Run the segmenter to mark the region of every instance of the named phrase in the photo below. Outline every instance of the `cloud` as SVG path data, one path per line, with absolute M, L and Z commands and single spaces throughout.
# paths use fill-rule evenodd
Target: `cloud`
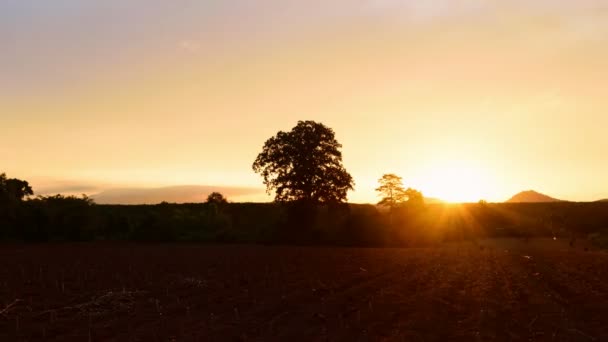
M 203 186 L 193 185 L 186 185 L 184 186 L 175 186 L 155 188 L 116 188 L 106 190 L 91 196 L 98 204 L 157 204 L 164 201 L 172 203 L 192 203 L 203 202 L 208 194 L 212 192 L 219 192 L 232 201 L 269 201 L 263 189 L 248 187 Z
M 38 187 L 34 181 L 32 185 L 36 195 L 49 195 L 62 194 L 66 195 L 81 194 L 90 194 L 98 192 L 102 190 L 103 186 L 96 184 L 82 183 L 78 182 L 66 181 L 60 181 L 56 182 L 53 182 L 49 184 L 44 184 Z
M 94 199 L 97 204 L 156 204 L 164 201 L 172 203 L 190 203 L 203 202 L 211 192 L 220 192 L 232 201 L 243 201 L 265 202 L 273 200 L 265 193 L 264 189 L 253 187 L 200 185 L 185 185 L 161 187 L 139 187 L 119 186 L 107 183 L 98 183 L 64 180 L 47 180 L 30 181 L 36 195 L 46 196 L 59 194 L 66 195 L 78 195 L 85 194 Z

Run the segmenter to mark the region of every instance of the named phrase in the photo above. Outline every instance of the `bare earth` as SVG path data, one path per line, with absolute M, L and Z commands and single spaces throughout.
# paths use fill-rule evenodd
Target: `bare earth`
M 35 245 L 0 245 L 0 341 L 107 341 L 461 341 L 608 341 L 608 252 L 586 251 L 578 245 L 573 248 L 559 241 L 537 241 L 495 240 L 474 243 L 470 242 L 426 248 L 396 249 L 290 247 L 103 244 Z

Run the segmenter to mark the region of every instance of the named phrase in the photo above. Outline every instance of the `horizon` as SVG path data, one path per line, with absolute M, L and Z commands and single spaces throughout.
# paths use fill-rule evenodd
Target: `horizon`
M 230 203 L 270 203 L 274 201 L 271 195 L 266 193 L 264 188 L 231 187 L 196 185 L 179 185 L 175 186 L 155 187 L 107 188 L 94 193 L 86 193 L 70 191 L 62 193 L 46 189 L 41 192 L 35 193 L 34 196 L 50 196 L 58 194 L 69 196 L 77 196 L 85 195 L 94 200 L 96 204 L 119 205 L 153 205 L 165 202 L 173 204 L 181 204 L 202 203 L 208 195 L 214 192 L 218 192 L 225 196 Z M 607 201 L 603 198 L 587 201 L 573 201 L 568 199 L 556 198 L 544 193 L 531 189 L 518 192 L 503 200 L 495 201 L 488 201 L 484 199 L 477 201 L 449 201 L 441 198 L 424 196 L 425 204 L 468 204 L 477 203 L 482 200 L 488 203 L 547 203 L 554 202 L 589 203 Z M 516 197 L 523 195 L 539 195 L 551 199 L 546 201 L 540 201 L 527 197 L 523 200 L 516 200 Z M 349 204 L 362 204 L 379 205 L 378 201 L 371 202 L 359 201 L 348 201 Z
M 333 128 L 342 147 L 344 166 L 354 177 L 355 189 L 347 194 L 350 203 L 377 203 L 377 181 L 385 172 L 401 175 L 405 186 L 420 190 L 424 196 L 452 202 L 501 202 L 528 188 L 555 198 L 572 201 L 594 201 L 608 198 L 608 185 L 602 181 L 608 172 L 606 129 L 608 125 L 608 97 L 602 84 L 608 75 L 608 5 L 596 0 L 527 2 L 521 1 L 434 0 L 427 2 L 382 0 L 321 2 L 271 1 L 260 3 L 243 0 L 214 4 L 191 1 L 175 3 L 153 0 L 87 2 L 64 0 L 41 5 L 30 1 L 10 1 L 0 4 L 0 46 L 5 47 L 0 63 L 0 116 L 3 126 L 0 148 L 4 160 L 0 172 L 29 181 L 37 193 L 94 194 L 117 188 L 154 188 L 178 186 L 260 189 L 260 193 L 233 194 L 236 198 L 273 200 L 264 194 L 262 179 L 250 168 L 265 141 L 278 131 L 288 131 L 300 120 L 316 120 Z

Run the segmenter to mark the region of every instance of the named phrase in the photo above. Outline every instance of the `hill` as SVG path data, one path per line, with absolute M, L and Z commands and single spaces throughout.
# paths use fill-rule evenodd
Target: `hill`
M 510 203 L 537 203 L 556 202 L 560 202 L 563 200 L 556 199 L 547 195 L 531 190 L 523 191 L 515 195 L 505 202 Z
M 97 204 L 157 204 L 162 202 L 177 203 L 194 203 L 203 202 L 208 194 L 215 191 L 220 192 L 230 200 L 239 201 L 251 201 L 263 196 L 264 192 L 263 189 L 242 187 L 228 187 L 208 186 L 187 185 L 183 186 L 175 186 L 155 188 L 118 188 L 105 190 L 91 196 Z

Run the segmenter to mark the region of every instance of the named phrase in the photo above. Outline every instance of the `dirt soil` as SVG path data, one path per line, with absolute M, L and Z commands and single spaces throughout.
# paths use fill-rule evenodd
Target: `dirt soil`
M 436 247 L 401 249 L 239 246 L 151 245 L 120 244 L 0 245 L 0 341 L 479 341 L 608 341 L 608 253 L 544 241 L 495 240 L 444 245 Z

